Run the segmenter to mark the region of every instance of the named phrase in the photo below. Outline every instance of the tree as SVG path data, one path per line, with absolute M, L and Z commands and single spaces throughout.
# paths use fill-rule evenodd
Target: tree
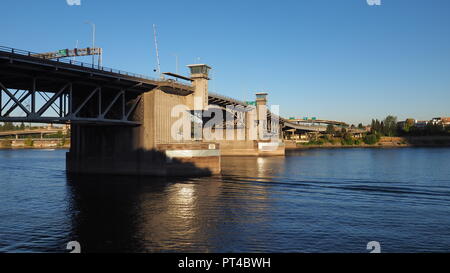
M 408 126 L 410 128 L 414 126 L 415 124 L 415 120 L 410 118 L 409 118 L 407 119 L 406 120 L 406 126 Z
M 326 133 L 328 134 L 332 134 L 331 135 L 335 133 L 335 129 L 333 125 L 332 124 L 328 124 L 326 129 Z
M 374 134 L 383 132 L 382 131 L 382 125 L 378 119 L 374 120 L 372 120 L 371 131 Z
M 4 131 L 11 131 L 15 129 L 15 127 L 12 122 L 5 122 L 3 128 Z
M 397 117 L 390 115 L 386 117 L 382 123 L 384 126 L 382 127 L 384 127 L 382 131 L 384 135 L 389 136 L 395 136 L 397 131 Z
M 385 128 L 384 121 L 381 121 L 380 124 L 379 131 L 377 131 L 383 135 L 387 135 L 386 134 Z
M 358 129 L 364 129 L 364 127 L 362 123 L 359 123 L 358 125 Z
M 344 145 L 352 145 L 354 144 L 354 140 L 351 134 L 347 132 L 346 131 L 343 135 L 343 138 L 341 142 Z
M 374 134 L 370 134 L 365 136 L 364 136 L 363 140 L 365 144 L 371 145 L 376 144 L 378 141 L 377 136 Z

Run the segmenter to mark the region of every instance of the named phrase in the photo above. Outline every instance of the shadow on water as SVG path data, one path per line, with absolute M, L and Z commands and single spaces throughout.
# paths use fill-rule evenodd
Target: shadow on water
M 83 252 L 366 252 L 367 241 L 381 241 L 383 252 L 413 252 L 448 251 L 450 239 L 448 210 L 450 194 L 449 149 L 405 148 L 400 149 L 361 149 L 297 151 L 284 157 L 257 158 L 236 157 L 222 159 L 222 176 L 194 178 L 166 178 L 99 175 L 68 175 L 64 170 L 65 151 L 44 152 L 32 150 L 0 151 L 2 162 L 0 169 L 0 252 L 66 252 L 65 245 L 74 239 L 81 243 Z
M 68 174 L 67 181 L 70 194 L 72 218 L 72 239 L 80 242 L 83 252 L 203 252 L 236 251 L 246 245 L 251 237 L 248 232 L 255 234 L 263 230 L 256 225 L 262 222 L 268 222 L 267 207 L 264 186 L 250 187 L 235 183 L 233 179 L 228 179 L 224 176 L 193 178 L 171 178 L 94 175 L 76 175 Z M 245 227 L 254 227 L 248 231 L 241 230 Z
M 144 217 L 150 213 L 158 213 L 157 208 L 146 207 L 146 199 L 151 202 L 152 198 L 163 194 L 178 183 L 189 183 L 189 181 L 176 178 L 169 178 L 126 176 L 98 175 L 79 175 L 67 174 L 67 181 L 71 194 L 71 210 L 73 214 L 73 239 L 81 243 L 83 252 L 147 252 L 146 239 L 141 226 L 145 223 Z M 162 202 L 159 206 L 164 207 L 167 201 L 157 198 Z

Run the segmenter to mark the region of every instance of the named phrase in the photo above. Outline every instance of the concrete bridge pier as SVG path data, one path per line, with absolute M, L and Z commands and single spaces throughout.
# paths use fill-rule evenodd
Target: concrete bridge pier
M 285 147 L 281 137 L 269 138 L 265 135 L 268 127 L 267 126 L 270 121 L 267 117 L 268 110 L 267 107 L 267 93 L 256 93 L 256 107 L 251 111 L 247 111 L 245 114 L 245 127 L 244 131 L 245 139 L 237 140 L 237 132 L 235 133 L 235 139 L 227 139 L 226 133 L 224 133 L 224 140 L 218 141 L 221 146 L 221 152 L 222 156 L 285 156 Z M 240 130 L 241 129 L 236 129 L 236 131 Z
M 172 117 L 171 112 L 175 105 L 188 105 L 188 100 L 192 99 L 191 94 L 180 93 L 176 90 L 168 88 L 157 88 L 142 94 L 141 100 L 133 115 L 133 120 L 139 122 L 140 126 L 118 125 L 108 125 L 103 126 L 83 124 L 73 124 L 71 134 L 71 147 L 67 155 L 67 172 L 74 173 L 136 175 L 167 176 L 198 176 L 219 174 L 221 170 L 220 163 L 220 145 L 216 143 L 197 141 L 175 141 L 171 134 L 171 127 L 178 118 Z

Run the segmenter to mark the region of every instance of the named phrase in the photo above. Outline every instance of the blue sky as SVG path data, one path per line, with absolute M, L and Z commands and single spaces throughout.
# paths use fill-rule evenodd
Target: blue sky
M 265 91 L 269 93 L 269 103 L 279 105 L 283 116 L 310 117 L 368 123 L 371 118 L 384 118 L 388 113 L 403 118 L 429 119 L 436 116 L 450 116 L 450 0 L 382 0 L 382 6 L 368 6 L 365 0 L 300 0 L 284 1 L 244 0 L 210 1 L 81 0 L 81 6 L 68 6 L 65 0 L 1 0 L 2 15 L 0 45 L 41 52 L 74 47 L 77 39 L 80 47 L 91 46 L 91 27 L 83 22 L 89 20 L 97 25 L 97 45 L 104 48 L 104 66 L 155 76 L 153 70 L 156 66 L 152 24 L 157 24 L 162 71 L 175 71 L 175 55 L 179 56 L 180 72 L 188 74 L 185 65 L 199 62 L 206 63 L 213 67 L 210 91 L 244 100 L 252 100 L 256 92 Z

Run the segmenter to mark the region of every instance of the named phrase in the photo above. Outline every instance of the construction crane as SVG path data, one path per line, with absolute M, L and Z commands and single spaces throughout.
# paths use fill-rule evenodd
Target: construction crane
M 84 48 L 80 49 L 76 48 L 74 49 L 64 49 L 53 52 L 51 52 L 36 54 L 31 55 L 31 56 L 45 59 L 56 59 L 72 57 L 81 56 L 90 56 L 97 55 L 99 56 L 98 65 L 102 67 L 102 52 L 103 54 L 102 48 Z

